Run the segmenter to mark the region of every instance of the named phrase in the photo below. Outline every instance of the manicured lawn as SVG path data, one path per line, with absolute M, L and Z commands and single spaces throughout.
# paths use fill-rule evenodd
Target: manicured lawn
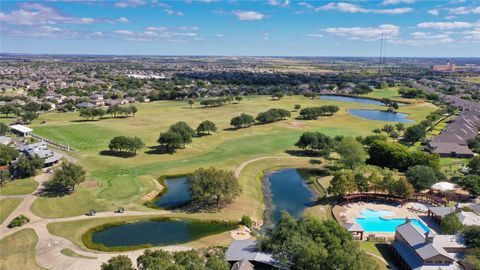
M 38 182 L 37 182 L 32 178 L 28 178 L 26 179 L 19 179 L 9 182 L 5 185 L 1 187 L 0 188 L 0 195 L 23 195 L 30 194 L 35 191 L 35 190 L 38 186 Z
M 84 256 L 76 253 L 72 250 L 67 248 L 60 250 L 60 253 L 66 256 L 79 258 L 90 259 L 96 259 L 96 257 L 94 257 Z
M 381 106 L 311 99 L 296 96 L 292 98 L 286 97 L 280 101 L 271 101 L 269 97 L 247 97 L 241 103 L 206 109 L 196 106 L 191 110 L 186 102 L 170 101 L 138 104 L 139 111 L 135 117 L 120 119 L 106 119 L 90 122 L 76 122 L 79 118 L 78 113 L 54 113 L 42 114 L 33 124 L 34 131 L 43 136 L 77 147 L 82 151 L 70 152 L 87 171 L 87 180 L 95 180 L 99 183 L 98 187 L 87 189 L 80 188 L 78 193 L 58 198 L 40 198 L 32 206 L 35 213 L 44 217 L 64 217 L 82 214 L 92 208 L 99 210 L 113 210 L 120 206 L 138 210 L 145 209 L 141 200 L 142 196 L 155 189 L 154 181 L 161 175 L 188 173 L 200 167 L 212 166 L 233 170 L 244 161 L 263 156 L 282 155 L 287 156 L 285 150 L 295 150 L 294 144 L 304 131 L 318 131 L 331 136 L 340 135 L 355 136 L 371 134 L 371 130 L 384 126 L 385 122 L 365 120 L 349 115 L 346 110 L 351 108 L 366 109 L 385 109 Z M 229 122 L 231 118 L 243 112 L 254 115 L 269 108 L 283 108 L 292 110 L 295 104 L 299 104 L 303 107 L 325 105 L 338 105 L 341 109 L 339 113 L 331 117 L 324 117 L 310 121 L 296 120 L 298 112 L 292 112 L 292 118 L 267 125 L 255 125 L 249 128 L 237 130 L 230 130 Z M 218 132 L 212 135 L 193 139 L 193 143 L 173 154 L 158 154 L 153 147 L 159 145 L 156 141 L 160 132 L 166 130 L 168 126 L 178 121 L 184 121 L 195 128 L 202 121 L 207 119 L 217 124 Z M 115 135 L 140 136 L 148 147 L 131 158 L 123 158 L 101 155 L 100 152 L 107 149 L 108 141 Z M 261 216 L 258 211 L 260 187 L 257 183 L 251 186 L 251 179 L 244 185 L 243 201 L 237 204 L 252 216 Z M 409 118 L 420 121 L 437 107 L 426 102 L 403 107 L 398 111 L 410 114 Z M 229 212 L 239 208 L 233 207 L 221 213 L 233 218 L 238 218 L 241 212 Z M 272 160 L 260 161 L 264 169 L 280 165 Z M 284 166 L 295 165 L 294 158 L 280 164 Z M 250 173 L 255 177 L 259 170 Z M 301 159 L 298 163 L 308 163 Z M 244 182 L 243 175 L 245 171 L 239 181 Z
M 38 240 L 38 238 L 33 229 L 24 229 L 15 233 L 0 240 L 0 269 L 5 270 L 12 270 L 27 269 L 31 270 L 42 269 L 36 262 L 36 247 Z
M 0 224 L 4 222 L 7 217 L 18 207 L 23 200 L 24 199 L 18 198 L 6 198 L 0 200 Z
M 395 262 L 389 247 L 388 244 L 384 243 L 375 242 L 363 241 L 359 241 L 360 248 L 364 250 L 382 257 L 387 261 L 390 262 Z M 376 258 L 372 256 L 377 262 L 380 266 L 384 267 L 380 269 L 387 269 L 385 263 Z
M 388 87 L 390 88 L 382 89 L 375 89 L 371 92 L 367 94 L 368 97 L 381 98 L 389 98 L 394 99 L 398 98 L 401 99 L 401 97 L 398 93 L 398 91 L 399 87 Z

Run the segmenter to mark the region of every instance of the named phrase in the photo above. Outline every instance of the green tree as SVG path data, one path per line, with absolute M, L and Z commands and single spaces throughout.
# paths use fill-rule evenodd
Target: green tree
M 136 137 L 116 136 L 110 141 L 109 146 L 110 151 L 119 152 L 126 152 L 135 155 L 138 150 L 142 149 L 145 145 L 143 141 L 140 138 Z
M 279 221 L 273 228 L 267 229 L 265 236 L 261 237 L 260 242 L 260 246 L 261 250 L 272 254 L 277 263 L 276 269 L 298 269 L 321 270 L 343 270 L 360 269 L 365 270 L 378 269 L 377 264 L 359 248 L 358 244 L 353 240 L 352 235 L 334 221 L 330 220 L 321 221 L 313 217 L 308 216 L 296 220 L 284 211 Z
M 168 252 L 161 250 L 154 250 L 146 249 L 144 253 L 137 258 L 137 264 L 138 270 L 153 270 L 168 269 L 168 267 L 172 266 L 174 261 L 173 260 L 173 256 Z
M 21 155 L 13 167 L 14 171 L 14 176 L 17 178 L 24 178 L 32 176 L 34 176 L 38 170 L 44 167 L 44 160 L 36 155 L 32 157 L 31 156 L 27 156 Z
M 245 128 L 251 126 L 255 121 L 254 117 L 250 115 L 242 113 L 240 116 L 233 117 L 231 120 L 230 125 L 234 126 L 237 129 L 241 128 Z
M 363 145 L 353 138 L 351 137 L 344 137 L 337 146 L 337 151 L 341 157 L 340 161 L 346 168 L 350 169 L 354 169 L 359 166 L 364 165 L 367 158 L 367 154 L 364 149 Z
M 86 180 L 85 179 L 86 173 L 84 169 L 80 166 L 73 163 L 63 163 L 60 169 L 56 170 L 54 174 L 52 179 L 48 182 L 46 186 L 51 192 L 63 194 L 61 193 L 68 193 L 75 190 L 75 186 Z
M 207 206 L 213 202 L 218 206 L 222 203 L 228 203 L 240 195 L 241 191 L 241 187 L 233 172 L 231 171 L 222 170 L 211 167 L 207 169 L 201 168 L 198 169 L 188 176 L 189 191 L 190 191 L 192 201 L 200 206 Z
M 34 112 L 26 111 L 22 116 L 22 120 L 28 123 L 30 123 L 34 120 L 38 118 L 38 114 Z
M 197 134 L 201 135 L 207 133 L 207 134 L 211 134 L 211 132 L 216 132 L 217 130 L 217 129 L 216 125 L 212 122 L 208 120 L 204 120 L 206 121 L 201 122 L 197 128 L 196 130 Z
M 406 129 L 404 135 L 404 139 L 405 141 L 413 144 L 414 143 L 425 137 L 426 133 L 426 130 L 424 126 L 422 125 L 413 125 L 415 126 L 411 126 Z
M 448 235 L 456 234 L 459 232 L 463 229 L 463 225 L 458 217 L 456 212 L 453 212 L 443 217 L 441 223 L 441 228 L 442 234 L 450 234 Z
M 19 151 L 12 147 L 5 145 L 0 145 L 0 166 L 9 164 L 12 160 L 16 159 L 19 155 Z
M 469 169 L 469 173 L 473 174 L 480 175 L 480 156 L 473 156 L 475 157 L 471 158 L 467 165 L 468 169 Z
M 40 106 L 40 110 L 41 110 L 45 113 L 53 108 L 52 107 L 49 103 L 42 103 Z
M 188 99 L 188 103 L 190 107 L 190 110 L 195 102 L 193 99 Z
M 368 192 L 369 190 L 369 185 L 368 180 L 364 175 L 363 173 L 356 173 L 354 177 L 356 185 L 356 189 L 360 192 Z
M 354 191 L 355 191 L 356 187 L 355 175 L 354 175 L 353 171 L 349 170 L 342 170 L 337 172 L 336 172 L 330 183 L 328 190 L 329 193 L 332 194 L 336 196 L 342 196 Z
M 298 111 L 299 110 L 301 109 L 301 105 L 299 104 L 295 104 L 294 106 L 294 110 Z
M 467 248 L 480 248 L 480 226 L 478 225 L 472 225 L 470 226 L 466 226 L 463 231 L 463 233 L 465 241 Z
M 101 270 L 134 270 L 134 268 L 132 262 L 128 256 L 124 255 L 119 255 L 117 256 L 111 257 L 107 262 L 102 264 L 101 266 Z
M 207 258 L 207 260 L 206 265 L 205 265 L 208 270 L 230 270 L 230 266 L 228 262 L 227 262 L 225 258 L 217 256 L 212 256 L 212 255 Z
M 1 136 L 5 135 L 8 131 L 9 130 L 9 126 L 6 124 L 2 122 L 0 122 L 0 136 Z
M 237 103 L 241 103 L 239 102 L 241 101 L 244 99 L 240 96 L 236 96 L 235 99 L 237 102 Z
M 160 133 L 160 135 L 158 141 L 159 142 L 161 147 L 166 150 L 169 151 L 173 151 L 176 149 L 182 148 L 183 144 L 183 140 L 182 136 L 178 133 L 168 130 L 168 131 Z
M 402 123 L 400 122 L 396 124 L 395 123 L 395 127 L 398 132 L 404 131 L 405 129 L 405 125 Z
M 402 177 L 394 183 L 393 189 L 391 193 L 395 195 L 400 196 L 404 198 L 409 198 L 413 195 L 414 191 L 414 187 L 413 186 L 406 178 Z
M 138 111 L 138 108 L 136 106 L 132 105 L 129 106 L 130 111 L 130 113 L 131 111 L 133 118 Z
M 408 169 L 406 173 L 407 178 L 417 191 L 423 190 L 429 188 L 436 182 L 437 178 L 437 177 L 434 170 L 430 167 L 422 165 L 417 165 Z
M 463 177 L 458 183 L 461 187 L 468 191 L 471 195 L 476 196 L 480 196 L 480 175 L 468 175 L 464 177 Z
M 195 134 L 195 131 L 185 122 L 181 121 L 174 124 L 169 127 L 169 130 L 178 134 L 181 135 L 183 148 L 188 144 L 192 142 L 192 138 Z

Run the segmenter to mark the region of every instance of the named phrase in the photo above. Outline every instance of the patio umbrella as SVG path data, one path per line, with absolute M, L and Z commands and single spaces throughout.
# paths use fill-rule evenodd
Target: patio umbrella
M 438 182 L 431 186 L 432 189 L 440 190 L 441 191 L 445 191 L 454 190 L 455 188 L 455 184 L 447 182 Z
M 413 205 L 413 209 L 418 210 L 416 211 L 426 212 L 428 211 L 428 207 L 420 203 L 414 203 Z

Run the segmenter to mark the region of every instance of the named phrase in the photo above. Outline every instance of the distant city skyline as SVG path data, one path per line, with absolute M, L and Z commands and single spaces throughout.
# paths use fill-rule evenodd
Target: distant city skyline
M 45 0 L 41 1 L 2 1 L 0 8 L 0 53 L 131 55 L 198 55 L 243 56 L 341 56 L 377 57 L 380 53 L 380 40 L 383 34 L 385 40 L 385 57 L 480 57 L 480 1 L 464 0 L 439 1 L 401 0 L 367 1 L 301 1 L 279 0 L 257 1 L 217 1 L 213 0 L 185 1 L 135 0 L 108 1 Z

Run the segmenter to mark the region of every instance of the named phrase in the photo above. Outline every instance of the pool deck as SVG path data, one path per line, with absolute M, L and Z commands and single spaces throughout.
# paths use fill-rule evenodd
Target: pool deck
M 358 218 L 365 209 L 368 209 L 376 211 L 382 210 L 391 212 L 392 214 L 391 218 L 405 218 L 418 219 L 422 221 L 431 229 L 438 233 L 439 226 L 427 217 L 425 213 L 420 212 L 412 210 L 414 203 L 408 203 L 402 206 L 398 205 L 379 203 L 361 203 L 353 203 L 347 204 L 342 207 L 342 211 L 340 215 L 344 223 L 354 223 L 356 218 Z M 365 232 L 365 237 L 371 234 L 375 234 L 376 237 L 394 238 L 394 232 Z M 384 218 L 390 218 L 388 216 Z

